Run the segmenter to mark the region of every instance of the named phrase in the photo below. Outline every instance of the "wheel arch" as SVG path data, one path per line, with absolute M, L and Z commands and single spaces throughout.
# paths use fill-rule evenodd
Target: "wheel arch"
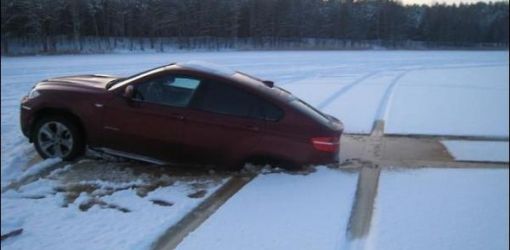
M 82 134 L 84 141 L 87 141 L 87 133 L 82 120 L 80 117 L 71 111 L 66 109 L 58 108 L 42 108 L 35 113 L 33 121 L 30 126 L 30 136 L 29 138 L 30 142 L 33 142 L 33 138 L 35 131 L 35 127 L 38 121 L 44 117 L 53 116 L 58 116 L 63 117 L 74 123 L 78 128 Z

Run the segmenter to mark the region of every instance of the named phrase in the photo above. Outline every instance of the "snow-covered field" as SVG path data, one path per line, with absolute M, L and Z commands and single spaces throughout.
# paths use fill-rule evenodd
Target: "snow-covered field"
M 120 75 L 130 75 L 146 69 L 176 61 L 201 60 L 225 65 L 263 78 L 272 80 L 319 108 L 342 119 L 347 133 L 370 133 L 374 120 L 381 119 L 386 120 L 386 132 L 397 134 L 428 134 L 509 137 L 509 78 L 508 74 L 509 58 L 507 52 L 447 51 L 358 51 L 354 52 L 310 51 L 290 52 L 186 52 L 163 54 L 66 55 L 1 58 L 1 114 L 2 186 L 11 172 L 19 172 L 20 165 L 26 164 L 36 153 L 21 135 L 19 128 L 19 101 L 37 81 L 54 76 L 93 73 Z
M 445 145 L 448 151 L 453 155 L 456 160 L 461 161 L 475 161 L 498 162 L 509 162 L 509 142 L 493 141 L 468 141 L 450 140 L 446 140 L 441 142 Z
M 424 69 L 411 71 L 399 80 L 400 85 L 394 90 L 388 115 L 385 119 L 387 123 L 387 132 L 395 134 L 418 134 L 508 137 L 509 133 L 508 127 L 509 123 L 509 85 L 508 64 L 499 66 L 480 65 L 476 66 L 442 66 L 436 69 Z
M 374 208 L 374 213 L 367 237 L 351 240 L 346 235 L 351 208 L 356 190 L 357 174 L 319 168 L 318 171 L 307 176 L 293 176 L 277 174 L 261 175 L 240 191 L 180 244 L 176 249 L 320 249 L 325 250 L 358 249 L 474 249 L 487 249 L 500 250 L 507 249 L 509 228 L 509 186 L 508 169 L 446 169 L 382 170 Z
M 357 173 L 348 173 L 319 167 L 317 172 L 306 175 L 272 174 L 260 175 L 241 190 L 180 244 L 177 249 L 220 249 L 225 250 L 248 249 L 337 249 L 345 240 L 345 233 L 356 188 Z
M 17 249 L 147 249 L 156 238 L 225 182 L 226 178 L 207 177 L 193 178 L 132 172 L 116 163 L 76 164 L 55 168 L 56 161 L 39 161 L 31 144 L 22 136 L 19 126 L 19 101 L 36 82 L 53 76 L 95 73 L 127 76 L 154 67 L 176 61 L 201 60 L 220 64 L 271 80 L 324 111 L 342 119 L 348 133 L 370 134 L 375 120 L 385 120 L 385 133 L 401 134 L 475 136 L 509 138 L 509 58 L 507 52 L 446 51 L 347 51 L 289 52 L 185 52 L 162 54 L 67 55 L 1 58 L 1 137 L 2 235 L 14 229 L 23 228 L 22 234 L 2 241 L 2 248 Z M 231 199 L 182 242 L 180 249 L 194 249 L 206 246 L 210 249 L 344 249 L 349 246 L 370 249 L 414 249 L 417 244 L 424 249 L 505 249 L 503 244 L 508 244 L 508 170 L 443 169 L 382 172 L 370 235 L 358 244 L 348 244 L 346 235 L 347 225 L 355 193 L 358 174 L 318 167 L 316 172 L 305 175 L 273 173 L 258 176 Z M 471 161 L 508 161 L 508 142 L 480 144 L 446 141 L 445 145 L 456 159 Z M 5 192 L 13 180 L 18 183 L 46 172 L 42 178 Z M 202 191 L 206 193 L 194 197 L 193 193 Z
M 203 176 L 154 175 L 134 173 L 129 167 L 121 168 L 122 164 L 99 164 L 85 161 L 54 170 L 47 176 L 22 187 L 18 190 L 9 190 L 1 195 L 1 231 L 2 235 L 18 229 L 23 229 L 22 235 L 2 240 L 2 248 L 10 249 L 150 249 L 151 245 L 171 226 L 181 219 L 224 183 L 226 179 Z
M 37 81 L 54 76 L 93 73 L 120 75 L 130 75 L 149 68 L 176 61 L 201 60 L 229 66 L 276 82 L 310 103 L 339 118 L 345 123 L 346 133 L 370 133 L 374 120 L 385 119 L 387 133 L 402 134 L 480 135 L 485 136 L 508 137 L 509 113 L 509 87 L 508 72 L 509 60 L 507 52 L 445 51 L 379 51 L 339 52 L 323 51 L 319 52 L 200 52 L 156 54 L 75 55 L 22 57 L 10 58 L 2 57 L 2 94 L 1 98 L 2 132 L 2 174 L 7 167 L 11 173 L 34 152 L 19 131 L 18 117 L 19 101 Z
M 469 250 L 486 249 L 501 250 L 508 249 L 509 239 L 509 169 L 420 169 L 409 171 L 382 171 L 374 211 L 374 215 L 369 235 L 363 244 L 365 249 L 408 249 L 419 250 L 433 249 L 437 250 L 458 249 Z

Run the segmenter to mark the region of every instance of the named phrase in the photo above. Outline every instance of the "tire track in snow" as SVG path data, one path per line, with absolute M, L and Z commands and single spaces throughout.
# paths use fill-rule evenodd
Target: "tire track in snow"
M 393 96 L 394 89 L 399 82 L 402 77 L 414 70 L 408 70 L 401 73 L 394 78 L 390 84 L 386 89 L 381 101 L 380 105 L 379 105 L 374 118 L 374 122 L 376 122 L 380 120 L 384 121 L 386 118 L 386 114 L 388 110 L 388 106 Z
M 245 175 L 240 175 L 234 176 L 216 191 L 207 198 L 178 222 L 172 226 L 152 244 L 151 249 L 154 250 L 158 250 L 175 249 L 184 239 L 187 235 L 195 230 L 231 197 L 236 194 L 239 190 L 256 177 L 256 174 L 249 174 Z
M 368 163 L 361 168 L 358 179 L 356 192 L 346 233 L 349 240 L 352 241 L 363 239 L 369 234 L 375 202 L 376 199 L 381 169 L 376 164 L 375 166 Z
M 491 67 L 498 67 L 503 66 L 509 64 L 483 64 L 479 65 L 465 65 L 437 67 L 421 67 L 417 69 L 413 69 L 407 70 L 401 73 L 395 77 L 386 90 L 379 106 L 376 113 L 374 120 L 374 124 L 379 121 L 385 121 L 388 117 L 387 118 L 389 111 L 389 107 L 393 98 L 394 90 L 401 79 L 410 72 L 422 70 L 448 69 L 459 69 L 468 68 Z M 439 87 L 444 87 L 442 86 L 436 86 Z
M 379 71 L 376 71 L 366 74 L 342 88 L 334 93 L 316 107 L 320 108 L 318 109 L 322 109 L 324 108 L 331 103 L 336 99 L 344 94 L 354 87 L 370 77 L 379 73 Z
M 419 69 L 420 70 L 424 70 L 433 69 L 431 70 L 438 69 L 458 69 L 475 68 L 479 68 L 496 67 L 509 66 L 509 64 L 507 63 L 487 63 L 485 64 L 467 64 L 463 65 L 447 64 L 431 66 L 424 66 Z M 463 63 L 458 63 L 461 64 Z

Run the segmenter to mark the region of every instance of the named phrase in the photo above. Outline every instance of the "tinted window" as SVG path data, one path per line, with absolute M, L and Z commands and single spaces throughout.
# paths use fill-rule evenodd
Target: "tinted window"
M 194 105 L 195 107 L 206 111 L 237 116 L 248 117 L 271 120 L 278 120 L 282 115 L 282 111 L 275 106 L 239 88 L 224 83 L 214 82 L 204 82 L 196 96 Z
M 329 119 L 319 111 L 314 108 L 310 105 L 296 98 L 289 103 L 303 113 L 307 115 L 313 119 L 321 123 L 326 125 L 329 124 Z
M 200 84 L 200 80 L 184 76 L 165 75 L 165 76 L 155 78 L 135 85 L 135 98 L 148 102 L 173 106 L 182 107 L 187 106 L 196 90 Z
M 280 119 L 283 115 L 283 111 L 281 109 L 274 105 L 265 101 L 261 100 L 260 105 L 261 109 L 260 112 L 262 112 L 260 118 L 271 121 L 276 121 Z

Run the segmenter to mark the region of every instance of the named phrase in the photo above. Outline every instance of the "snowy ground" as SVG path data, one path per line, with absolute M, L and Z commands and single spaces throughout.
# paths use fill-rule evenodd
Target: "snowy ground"
M 292 175 L 278 173 L 274 174 L 260 175 L 241 190 L 180 244 L 177 249 L 246 249 L 338 249 L 340 243 L 345 241 L 345 232 L 356 187 L 357 173 L 342 172 L 321 167 L 316 172 L 308 175 Z
M 22 235 L 2 240 L 2 249 L 32 249 L 36 247 L 40 249 L 149 249 L 151 245 L 169 227 L 174 224 L 222 185 L 227 179 L 205 175 L 183 175 L 150 171 L 140 173 L 128 163 L 119 164 L 109 163 L 99 164 L 89 160 L 54 170 L 47 176 L 22 187 L 18 190 L 10 190 L 2 194 L 1 203 L 1 231 L 2 235 L 22 228 Z
M 491 141 L 467 141 L 451 140 L 441 141 L 446 147 L 449 152 L 453 155 L 456 160 L 461 161 L 479 161 L 502 162 L 509 162 L 509 142 Z
M 382 171 L 374 211 L 374 215 L 369 235 L 361 245 L 365 249 L 434 249 L 438 250 L 447 249 L 461 249 L 465 250 L 488 249 L 499 250 L 508 249 L 509 239 L 509 169 L 420 169 L 409 171 Z
M 198 52 L 158 54 L 68 55 L 1 58 L 1 113 L 2 187 L 6 180 L 21 173 L 20 166 L 26 166 L 35 155 L 34 150 L 21 135 L 19 128 L 19 101 L 37 81 L 54 76 L 93 73 L 120 75 L 130 75 L 146 69 L 176 61 L 201 60 L 226 65 L 266 79 L 271 79 L 317 107 L 341 119 L 345 125 L 346 133 L 370 133 L 375 119 L 386 120 L 386 132 L 397 134 L 428 134 L 509 137 L 509 78 L 508 74 L 509 58 L 507 52 L 421 51 L 377 51 L 337 52 L 327 51 L 317 52 L 300 52 Z
M 470 136 L 508 137 L 509 133 L 508 127 L 509 123 L 509 85 L 508 64 L 499 66 L 446 66 L 436 69 L 422 69 L 409 72 L 399 80 L 400 85 L 392 92 L 394 96 L 391 100 L 391 107 L 385 119 L 388 133 L 399 134 L 463 135 Z
M 348 133 L 370 134 L 375 120 L 385 120 L 385 133 L 396 134 L 479 136 L 508 140 L 509 110 L 508 52 L 420 51 L 400 51 L 302 52 L 201 52 L 157 54 L 73 55 L 1 58 L 1 137 L 2 235 L 12 230 L 22 228 L 22 234 L 2 241 L 2 247 L 9 249 L 30 249 L 35 246 L 46 249 L 82 248 L 89 249 L 147 249 L 156 238 L 225 182 L 228 176 L 203 172 L 197 175 L 166 174 L 140 166 L 123 166 L 130 163 L 100 162 L 79 163 L 67 166 L 50 160 L 41 162 L 33 148 L 22 135 L 19 128 L 19 101 L 37 81 L 54 76 L 95 73 L 127 76 L 149 68 L 176 61 L 199 60 L 222 64 L 275 82 L 324 111 L 342 119 Z M 508 198 L 508 174 L 508 170 L 443 170 L 383 171 L 371 233 L 358 242 L 349 242 L 346 236 L 347 224 L 356 191 L 357 172 L 345 172 L 319 167 L 315 173 L 304 175 L 273 173 L 258 176 L 207 220 L 178 247 L 189 249 L 208 243 L 216 249 L 234 248 L 281 249 L 295 248 L 316 249 L 345 249 L 350 248 L 395 249 L 400 242 L 405 249 L 414 248 L 411 238 L 429 243 L 430 248 L 455 249 L 485 246 L 489 249 L 499 249 L 508 239 Z M 470 161 L 508 161 L 508 142 L 492 143 L 488 147 L 467 142 L 444 143 L 455 159 Z M 422 218 L 438 221 L 434 228 L 422 226 Z M 410 229 L 421 230 L 419 236 L 399 237 Z M 491 232 L 476 237 L 478 224 Z M 413 218 L 413 204 L 423 204 L 415 210 L 417 218 Z M 396 212 L 399 208 L 402 201 L 402 220 Z M 450 216 L 454 224 L 450 225 L 445 216 Z M 443 205 L 446 215 L 438 213 Z M 459 209 L 459 218 L 453 215 Z M 224 231 L 215 231 L 221 225 Z M 235 237 L 244 241 L 231 241 Z M 450 188 L 449 192 L 439 188 Z
M 353 249 L 492 249 L 507 249 L 509 240 L 508 235 L 509 188 L 508 169 L 428 169 L 400 170 L 382 169 L 373 214 L 368 236 L 352 239 L 347 236 L 349 217 L 353 212 L 351 207 L 355 197 L 357 173 L 351 173 L 319 168 L 318 171 L 307 176 L 294 176 L 278 174 L 261 175 L 240 191 L 180 244 L 176 249 L 315 249 L 330 250 Z

